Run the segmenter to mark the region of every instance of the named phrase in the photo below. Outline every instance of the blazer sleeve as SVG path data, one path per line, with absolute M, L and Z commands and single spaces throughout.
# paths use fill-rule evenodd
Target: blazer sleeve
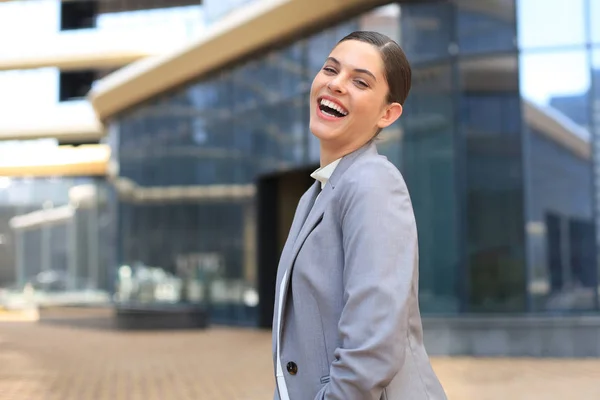
M 340 217 L 343 236 L 344 263 L 344 302 L 338 329 L 343 345 L 335 350 L 335 358 L 330 367 L 330 380 L 318 394 L 316 400 L 379 400 L 384 390 L 404 364 L 408 332 L 409 304 L 413 279 L 418 261 L 417 233 L 413 210 L 406 186 L 399 172 L 390 165 L 377 163 L 359 168 L 365 172 L 355 173 L 340 192 Z

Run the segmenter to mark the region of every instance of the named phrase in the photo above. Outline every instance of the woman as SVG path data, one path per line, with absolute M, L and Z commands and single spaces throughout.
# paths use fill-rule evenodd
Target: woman
M 320 141 L 320 168 L 311 175 L 316 181 L 300 200 L 278 269 L 273 330 L 274 358 L 276 378 L 276 400 L 319 400 L 437 400 L 447 398 L 431 366 L 423 345 L 421 320 L 418 304 L 418 252 L 416 227 L 409 194 L 399 171 L 384 157 L 378 155 L 372 139 L 401 116 L 404 102 L 410 89 L 411 75 L 410 65 L 399 45 L 384 35 L 373 32 L 353 32 L 338 43 L 313 81 L 310 96 L 310 130 Z

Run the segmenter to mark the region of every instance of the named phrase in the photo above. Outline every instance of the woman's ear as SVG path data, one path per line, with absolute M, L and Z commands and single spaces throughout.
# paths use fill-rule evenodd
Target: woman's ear
M 402 105 L 395 102 L 390 104 L 386 105 L 386 109 L 384 113 L 378 122 L 377 126 L 381 129 L 385 128 L 392 124 L 402 115 L 403 109 Z

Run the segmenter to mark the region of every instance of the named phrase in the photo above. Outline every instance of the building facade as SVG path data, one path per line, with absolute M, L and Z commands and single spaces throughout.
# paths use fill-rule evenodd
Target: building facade
M 380 133 L 378 147 L 403 173 L 413 200 L 420 241 L 420 303 L 434 353 L 565 355 L 589 354 L 582 325 L 600 328 L 600 323 L 586 320 L 600 314 L 598 273 L 600 179 L 598 166 L 600 122 L 600 0 L 516 0 L 348 1 L 345 9 L 336 2 L 323 0 L 321 12 L 329 17 L 273 37 L 256 47 L 254 43 L 277 29 L 249 30 L 253 20 L 266 21 L 269 15 L 284 16 L 300 0 L 206 2 L 206 12 L 215 28 L 194 46 L 162 59 L 107 76 L 89 96 L 105 127 L 117 171 L 109 180 L 114 192 L 109 208 L 113 224 L 113 292 L 117 305 L 153 306 L 168 304 L 207 305 L 214 322 L 269 327 L 277 259 L 299 196 L 311 182 L 309 175 L 319 162 L 319 144 L 308 130 L 310 83 L 339 39 L 355 30 L 377 30 L 395 39 L 405 49 L 413 69 L 412 89 L 399 122 Z M 248 45 L 249 50 L 229 59 L 217 53 Z M 557 337 L 543 332 L 560 325 L 560 346 L 552 346 Z M 531 336 L 515 334 L 514 327 L 530 326 Z M 305 17 L 298 11 L 290 24 Z M 488 340 L 491 329 L 498 334 Z
M 64 303 L 109 303 L 114 289 L 115 253 L 112 248 L 114 217 L 108 205 L 112 190 L 106 178 L 109 149 L 102 144 L 104 129 L 86 98 L 87 91 L 102 77 L 136 60 L 159 55 L 185 43 L 204 28 L 205 22 L 200 3 L 188 0 L 67 0 L 0 1 L 0 36 L 11 40 L 0 40 L 0 308 L 20 308 L 23 304 L 23 288 L 34 288 L 36 302 L 41 305 Z
M 457 0 L 453 1 L 403 2 L 385 4 L 343 19 L 214 71 L 148 100 L 108 119 L 122 177 L 158 195 L 120 201 L 120 260 L 125 264 L 141 263 L 156 266 L 177 278 L 177 260 L 215 256 L 218 261 L 211 278 L 214 316 L 219 320 L 255 324 L 260 302 L 261 257 L 256 254 L 261 248 L 261 183 L 264 177 L 281 174 L 291 181 L 294 171 L 309 171 L 318 164 L 318 144 L 308 130 L 308 93 L 312 79 L 337 41 L 354 30 L 377 30 L 395 38 L 405 50 L 413 66 L 413 87 L 400 122 L 381 133 L 378 147 L 403 173 L 412 196 L 420 238 L 420 296 L 423 315 L 598 313 L 597 173 L 594 168 L 594 138 L 599 131 L 597 114 L 600 56 L 600 7 L 598 0 L 526 0 L 478 1 Z M 557 16 L 570 25 L 569 34 L 553 33 Z M 222 187 L 222 197 L 208 195 L 211 187 Z M 181 188 L 179 195 L 168 195 L 168 188 Z M 196 301 L 205 298 L 198 288 Z

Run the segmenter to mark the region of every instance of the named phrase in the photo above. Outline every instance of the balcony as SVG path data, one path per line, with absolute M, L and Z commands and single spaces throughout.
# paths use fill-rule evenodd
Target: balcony
M 20 107 L 12 112 L 2 113 L 0 120 L 0 140 L 20 140 L 52 137 L 62 142 L 74 143 L 79 142 L 91 142 L 99 140 L 104 134 L 102 126 L 96 117 L 91 105 L 85 101 L 74 101 L 49 106 L 31 107 L 33 108 Z
M 0 70 L 17 70 L 47 67 L 56 67 L 61 70 L 102 69 L 111 69 L 118 68 L 145 57 L 162 54 L 183 45 L 203 31 L 204 20 L 201 6 L 172 7 L 167 9 L 146 10 L 99 14 L 96 18 L 96 28 L 59 32 L 59 14 L 58 3 L 45 1 L 36 1 L 30 3 L 0 4 L 0 36 L 9 35 L 16 40 L 0 41 Z

